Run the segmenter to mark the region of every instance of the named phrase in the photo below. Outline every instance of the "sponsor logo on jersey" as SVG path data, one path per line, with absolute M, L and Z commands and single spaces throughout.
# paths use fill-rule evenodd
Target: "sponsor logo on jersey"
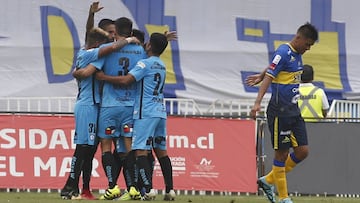
M 129 124 L 125 124 L 123 127 L 123 131 L 126 133 L 132 132 L 133 126 Z
M 142 69 L 146 67 L 146 66 L 143 62 L 139 61 L 137 64 L 137 66 L 141 67 Z
M 290 141 L 289 137 L 284 137 L 284 140 L 283 138 L 282 143 L 289 143 Z
M 105 133 L 106 135 L 110 135 L 114 133 L 115 131 L 115 127 L 114 126 L 110 126 L 105 129 Z
M 279 62 L 280 62 L 281 58 L 281 56 L 280 55 L 276 55 L 273 60 L 269 68 L 272 70 L 274 70 Z

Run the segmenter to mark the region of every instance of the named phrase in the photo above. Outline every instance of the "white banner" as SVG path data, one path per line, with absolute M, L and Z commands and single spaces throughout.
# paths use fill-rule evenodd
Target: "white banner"
M 211 102 L 217 99 L 255 98 L 257 89 L 244 86 L 244 78 L 249 74 L 262 71 L 268 64 L 272 53 L 279 44 L 290 40 L 298 27 L 306 22 L 312 22 L 320 31 L 319 41 L 304 57 L 304 63 L 312 64 L 315 69 L 315 81 L 325 89 L 331 99 L 341 97 L 343 92 L 355 92 L 360 90 L 360 71 L 358 67 L 360 36 L 358 25 L 360 1 L 354 0 L 309 0 L 305 1 L 289 0 L 229 0 L 225 1 L 213 0 L 104 0 L 99 3 L 105 8 L 95 15 L 95 26 L 102 17 L 114 19 L 124 16 L 131 18 L 134 22 L 135 27 L 145 31 L 147 35 L 155 31 L 176 30 L 179 37 L 178 41 L 172 42 L 163 57 L 168 69 L 167 85 L 165 91 L 167 97 L 192 98 L 200 102 Z M 75 54 L 84 43 L 85 28 L 89 7 L 92 1 L 38 0 L 3 0 L 0 9 L 2 16 L 0 20 L 0 62 L 1 88 L 0 97 L 27 97 L 38 96 L 75 97 L 77 93 L 76 81 L 71 76 Z M 293 9 L 289 5 L 297 5 Z

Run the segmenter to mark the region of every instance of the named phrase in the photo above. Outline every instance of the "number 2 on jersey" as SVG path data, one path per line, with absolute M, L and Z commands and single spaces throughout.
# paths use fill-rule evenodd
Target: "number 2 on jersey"
M 160 85 L 162 84 L 161 83 L 161 77 L 160 73 L 156 73 L 155 75 L 154 73 L 154 81 L 157 82 L 157 83 L 154 89 L 153 94 L 154 95 L 156 96 L 160 94 L 158 93 L 162 93 L 163 91 L 164 84 Z M 161 85 L 161 88 L 160 86 Z

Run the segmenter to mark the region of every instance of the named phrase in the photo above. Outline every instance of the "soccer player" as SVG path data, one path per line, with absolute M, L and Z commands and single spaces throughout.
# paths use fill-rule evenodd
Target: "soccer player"
M 120 137 L 120 139 L 116 139 L 116 140 L 115 144 L 116 148 L 113 153 L 115 161 L 114 163 L 115 165 L 114 170 L 115 168 L 115 182 L 117 182 L 120 174 L 122 168 L 123 175 L 127 189 L 134 185 L 136 181 L 134 180 L 135 176 L 135 155 L 134 151 L 130 151 L 129 153 L 124 152 L 123 147 L 123 141 Z M 144 46 L 144 42 L 145 34 L 144 32 L 137 29 L 133 29 L 132 32 L 132 36 L 137 38 L 139 41 L 141 46 Z M 124 194 L 123 193 L 119 199 L 120 200 L 129 200 L 133 199 L 130 195 L 128 191 L 126 190 Z M 152 153 L 150 153 L 149 156 L 149 161 L 154 161 L 154 156 L 153 158 Z M 137 186 L 136 186 L 136 188 L 141 188 Z M 140 198 L 140 195 L 139 197 L 136 198 Z
M 136 38 L 131 38 L 113 43 L 109 46 L 99 49 L 98 46 L 108 41 L 108 33 L 99 28 L 92 28 L 88 33 L 88 35 L 85 48 L 79 50 L 76 62 L 76 68 L 82 70 L 80 76 L 83 78 L 78 80 L 79 91 L 74 111 L 75 123 L 75 130 L 74 143 L 77 145 L 72 159 L 70 173 L 66 183 L 60 194 L 63 199 L 95 199 L 90 190 L 90 186 L 89 185 L 92 167 L 92 161 L 97 145 L 96 140 L 97 118 L 100 99 L 99 86 L 99 82 L 94 76 L 95 70 L 89 70 L 85 68 L 90 62 L 94 61 L 98 58 L 120 48 L 130 42 L 137 42 Z M 83 190 L 81 196 L 79 196 L 79 190 L 78 186 L 80 173 L 83 172 Z M 76 71 L 74 73 L 76 76 Z
M 135 85 L 124 87 L 105 82 L 103 88 L 101 105 L 99 117 L 99 134 L 102 152 L 102 162 L 108 181 L 108 188 L 105 193 L 99 199 L 113 199 L 120 196 L 120 190 L 116 182 L 116 168 L 114 157 L 112 153 L 112 139 L 119 137 L 119 141 L 122 142 L 120 149 L 122 149 L 125 154 L 131 151 L 132 130 L 133 122 L 132 116 L 135 99 Z M 117 51 L 92 63 L 93 66 L 102 71 L 107 75 L 115 76 L 122 75 L 127 75 L 129 71 L 134 67 L 137 61 L 146 57 L 146 54 L 142 46 L 137 44 L 129 44 L 118 51 Z M 115 21 L 116 35 L 116 41 L 124 39 L 132 35 L 132 21 L 124 16 Z M 131 177 L 127 180 L 129 187 L 127 190 L 133 198 L 140 195 L 135 186 L 134 177 Z M 132 176 L 135 174 L 131 173 Z
M 102 19 L 101 19 L 98 24 L 98 27 L 104 30 L 109 33 L 108 38 L 109 39 L 108 42 L 113 42 L 115 38 L 116 34 L 114 22 L 113 20 L 106 18 Z M 96 2 L 94 2 L 90 5 L 88 17 L 86 25 L 86 29 L 85 42 L 86 40 L 87 34 L 94 26 L 94 15 L 105 7 L 99 7 L 99 1 Z
M 272 170 L 265 176 L 259 178 L 258 183 L 259 187 L 263 189 L 271 203 L 275 203 L 274 184 L 277 189 L 280 203 L 293 203 L 288 195 L 286 173 L 291 171 L 295 166 L 307 157 L 309 151 L 308 146 L 307 134 L 304 120 L 301 116 L 297 101 L 300 96 L 299 89 L 300 77 L 303 69 L 302 56 L 318 39 L 318 31 L 312 24 L 306 23 L 298 28 L 297 33 L 290 42 L 279 46 L 273 56 L 271 63 L 261 74 L 248 78 L 247 83 L 252 85 L 262 81 L 257 97 L 250 113 L 251 117 L 255 119 L 257 111 L 260 111 L 261 101 L 269 86 L 272 88 L 272 94 L 267 109 L 267 119 L 268 125 L 272 138 L 272 142 L 275 153 Z M 289 148 L 293 148 L 293 153 L 289 152 Z
M 321 118 L 325 118 L 327 116 L 327 112 L 329 108 L 329 104 L 327 96 L 322 88 L 316 86 L 312 83 L 314 76 L 313 66 L 307 64 L 303 66 L 303 72 L 301 76 L 301 82 L 299 88 L 300 94 L 300 98 L 298 102 L 302 117 L 304 118 L 305 122 L 318 122 Z
M 124 177 L 127 187 L 128 188 L 129 188 L 129 184 L 127 180 L 130 180 L 129 176 L 132 176 L 128 173 L 133 173 L 135 169 L 134 170 L 135 160 L 135 155 L 134 151 L 130 151 L 126 159 L 124 159 L 124 155 L 125 154 L 120 151 L 118 152 L 114 151 L 119 155 L 115 156 L 114 155 L 118 169 L 117 174 L 119 174 L 122 166 L 126 166 L 123 171 Z M 145 49 L 145 33 L 142 31 L 137 29 L 133 29 L 132 34 L 135 37 L 140 41 L 140 45 L 142 45 Z M 166 31 L 164 34 L 166 37 L 168 41 L 177 40 L 177 36 L 176 31 Z M 151 171 L 150 172 L 152 178 L 154 163 L 155 165 L 155 160 L 151 149 L 148 152 L 148 160 L 151 167 Z M 172 173 L 167 171 L 171 170 L 173 169 L 166 169 L 162 168 L 166 166 L 162 161 L 161 164 L 162 170 L 164 169 L 166 174 L 164 177 L 165 181 L 165 183 L 169 183 L 168 179 L 172 179 Z M 123 200 L 127 200 L 131 199 L 131 198 L 128 192 L 126 192 L 118 199 Z M 140 180 L 138 183 L 137 181 L 137 186 L 138 190 L 143 191 L 143 184 Z M 172 180 L 171 182 L 167 188 L 173 188 Z M 174 191 L 169 192 L 172 189 L 168 189 L 167 192 L 168 193 L 170 192 L 173 197 Z M 118 144 L 120 142 L 117 142 L 117 149 L 121 149 Z M 172 196 L 167 195 L 170 197 Z
M 135 159 L 133 151 L 129 154 L 122 149 L 123 140 L 118 138 L 113 138 L 113 140 L 115 147 L 113 151 L 114 160 L 114 167 L 113 167 L 115 175 L 114 176 L 114 182 L 117 182 L 122 168 L 123 168 L 123 175 L 127 188 L 131 187 L 129 185 L 133 184 L 131 180 L 133 175 L 131 171 L 135 170 L 132 165 L 135 164 Z M 99 21 L 98 26 L 103 29 L 109 32 L 109 42 L 115 41 L 116 33 L 114 21 L 110 19 L 104 18 Z M 90 6 L 88 18 L 86 26 L 87 31 L 94 26 L 94 14 L 98 12 L 105 7 L 99 7 L 99 2 L 93 2 L 91 6 Z M 144 32 L 133 28 L 133 36 L 139 40 L 139 44 L 143 46 L 144 44 Z M 123 200 L 127 200 L 131 199 L 127 192 L 119 199 Z M 152 153 L 148 156 L 154 160 Z M 174 34 L 169 36 L 174 38 Z
M 113 42 L 115 39 L 116 33 L 115 28 L 114 21 L 110 19 L 104 18 L 99 21 L 98 26 L 109 33 L 109 38 L 108 42 Z M 105 7 L 99 7 L 99 2 L 97 1 L 92 3 L 89 10 L 89 13 L 86 25 L 86 34 L 94 25 L 94 15 Z M 116 167 L 114 167 L 115 171 L 115 182 L 117 182 L 122 166 L 125 166 L 125 154 L 121 152 L 117 153 L 116 149 L 114 149 L 113 154 L 115 160 L 114 165 L 115 163 Z M 116 146 L 118 142 L 118 138 L 114 138 L 113 141 L 115 146 Z M 140 44 L 142 44 L 141 40 L 142 39 L 136 38 L 140 40 Z M 125 172 L 124 174 L 124 178 L 126 178 Z M 94 66 L 92 69 L 96 69 Z
M 164 200 L 174 200 L 175 194 L 173 188 L 172 167 L 170 159 L 167 153 L 166 144 L 166 108 L 163 101 L 164 97 L 163 91 L 166 75 L 166 69 L 164 64 L 160 58 L 168 43 L 166 35 L 158 33 L 153 33 L 150 38 L 149 42 L 145 45 L 147 53 L 149 57 L 138 62 L 135 67 L 125 77 L 109 77 L 100 72 L 97 73 L 97 79 L 125 86 L 137 82 L 137 89 L 134 110 L 134 124 L 132 150 L 135 150 L 136 160 L 136 164 L 138 171 L 138 177 L 146 190 L 142 197 L 143 200 L 150 200 L 155 198 L 156 194 L 152 187 L 152 176 L 151 167 L 148 160 L 148 151 L 154 149 L 156 155 L 160 163 L 164 177 L 166 188 L 166 192 Z

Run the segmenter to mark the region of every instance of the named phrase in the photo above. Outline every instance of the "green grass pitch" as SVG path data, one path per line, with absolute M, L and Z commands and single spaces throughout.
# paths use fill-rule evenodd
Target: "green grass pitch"
M 72 203 L 81 202 L 79 203 L 92 202 L 94 203 L 99 202 L 104 202 L 104 200 L 95 200 L 91 201 L 89 200 L 62 200 L 57 192 L 53 192 L 49 193 L 45 192 L 0 192 L 0 203 L 67 203 L 65 202 Z M 240 196 L 231 195 L 233 196 L 217 195 L 178 195 L 173 203 L 268 203 L 269 201 L 263 196 L 252 195 L 248 196 L 244 195 Z M 360 202 L 360 198 L 351 198 L 329 197 L 308 197 L 293 197 L 294 203 L 351 203 Z M 162 199 L 163 197 L 160 193 L 153 202 L 164 202 Z M 122 201 L 125 202 L 138 202 L 133 200 L 134 201 Z M 96 192 L 94 195 L 100 196 Z

